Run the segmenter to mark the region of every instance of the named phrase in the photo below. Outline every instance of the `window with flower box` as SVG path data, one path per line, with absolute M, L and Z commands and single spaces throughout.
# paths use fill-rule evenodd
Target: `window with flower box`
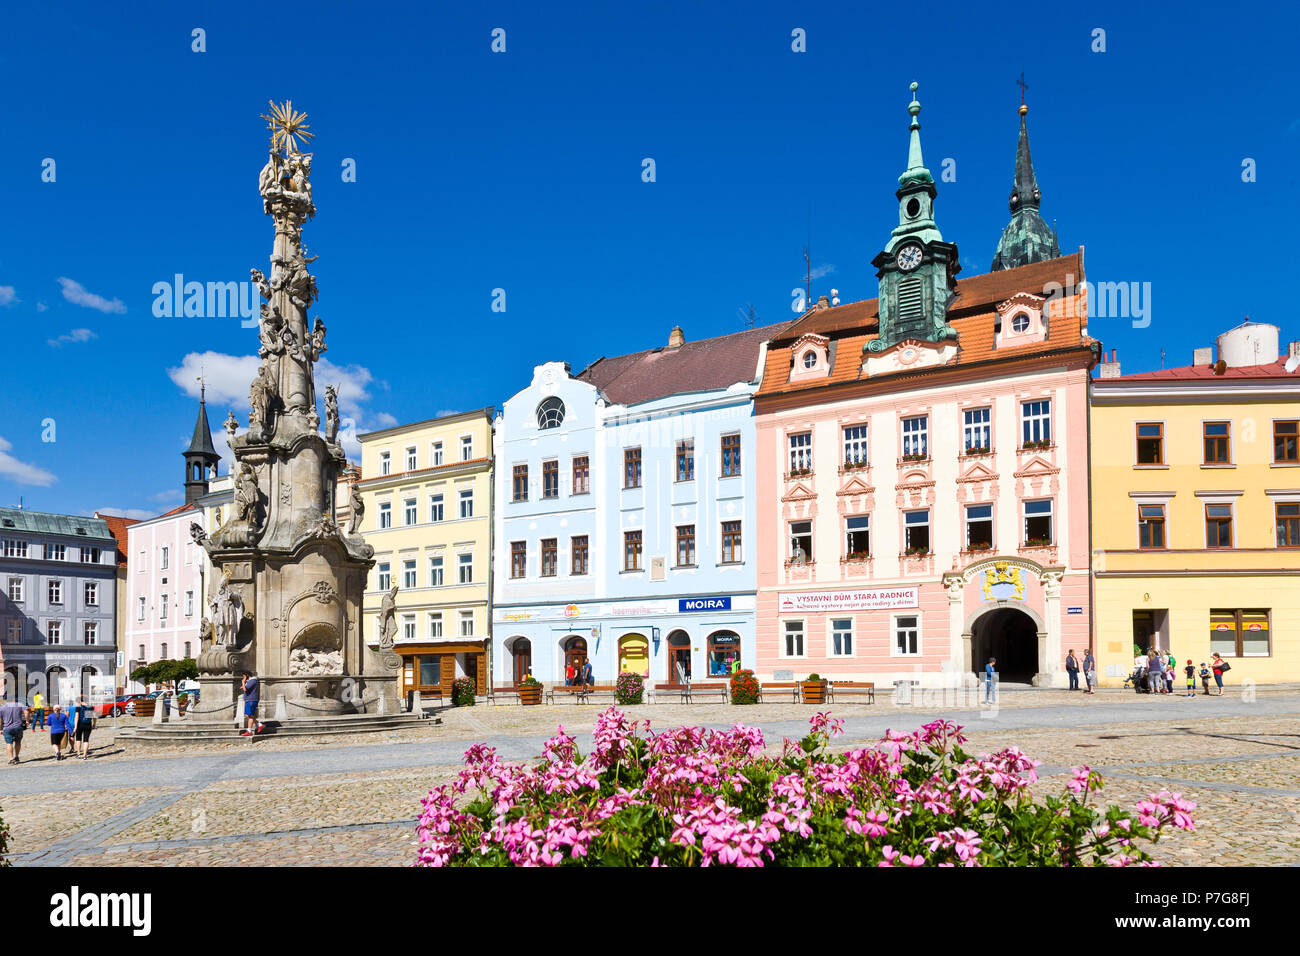
M 843 465 L 845 469 L 857 469 L 867 467 L 869 463 L 868 452 L 868 427 L 865 423 L 844 427 L 842 431 L 843 437 Z
M 1053 503 L 1051 499 L 1028 500 L 1023 503 L 1024 535 L 1024 547 L 1050 546 L 1054 544 L 1053 525 Z
M 928 440 L 928 416 L 913 416 L 902 419 L 902 458 L 903 462 L 924 460 L 929 457 Z
M 924 556 L 930 554 L 930 513 L 928 509 L 917 510 L 904 512 L 904 543 L 906 556 Z
M 846 536 L 845 553 L 845 558 L 850 561 L 870 559 L 871 555 L 870 530 L 870 517 L 865 515 L 846 516 L 845 523 Z
M 1042 399 L 1022 402 L 1021 407 L 1022 435 L 1022 448 L 1027 450 L 1047 448 L 1051 446 L 1051 403 L 1049 399 Z
M 790 477 L 806 476 L 812 474 L 812 459 L 811 454 L 812 436 L 810 431 L 788 435 L 788 473 Z
M 993 508 L 991 504 L 966 505 L 966 551 L 981 551 L 993 549 Z
M 991 451 L 991 408 L 966 409 L 963 414 L 963 454 L 968 455 L 976 455 L 987 454 Z
M 794 564 L 810 563 L 813 559 L 813 546 L 812 525 L 810 521 L 798 521 L 789 523 L 789 540 L 790 544 L 789 563 Z

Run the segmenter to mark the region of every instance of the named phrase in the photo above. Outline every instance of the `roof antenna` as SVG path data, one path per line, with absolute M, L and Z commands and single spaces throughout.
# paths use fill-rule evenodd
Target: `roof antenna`
M 755 308 L 752 303 L 747 303 L 746 307 L 738 309 L 738 314 L 742 322 L 748 330 L 755 327 L 755 322 L 757 318 Z
M 810 247 L 810 232 L 809 234 L 809 243 L 805 247 L 803 254 L 806 264 L 806 287 L 805 308 L 811 307 L 811 270 Z
M 1160 353 L 1161 369 L 1163 370 L 1165 366 L 1165 362 L 1166 354 L 1165 349 L 1161 348 Z

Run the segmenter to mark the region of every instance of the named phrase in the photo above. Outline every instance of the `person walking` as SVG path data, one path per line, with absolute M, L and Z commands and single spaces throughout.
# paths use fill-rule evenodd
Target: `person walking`
M 32 701 L 32 729 L 45 729 L 46 725 L 45 712 L 45 704 L 43 696 L 38 690 L 34 695 Z
M 241 687 L 245 702 L 244 713 L 246 727 L 240 736 L 250 736 L 263 732 L 265 726 L 257 719 L 257 712 L 260 696 L 260 684 L 258 680 L 251 672 L 245 671 L 242 678 Z
M 1096 684 L 1096 662 L 1090 647 L 1085 653 L 1083 664 L 1083 670 L 1085 679 L 1086 689 L 1085 693 L 1093 695 Z
M 1069 690 L 1079 690 L 1079 663 L 1072 649 L 1070 649 L 1066 658 L 1065 665 L 1069 679 Z
M 565 674 L 565 686 L 573 686 L 575 682 L 575 668 L 571 659 L 566 663 Z
M 1164 692 L 1163 660 L 1157 652 L 1153 650 L 1149 654 L 1147 671 L 1148 677 L 1148 687 L 1151 693 L 1159 694 Z
M 1230 670 L 1230 664 L 1222 658 L 1218 652 L 1213 652 L 1212 658 L 1211 667 L 1218 691 L 1217 696 L 1222 696 L 1224 687 L 1223 678 L 1223 673 Z
M 590 691 L 594 683 L 593 669 L 589 658 L 583 662 L 582 669 L 582 682 L 584 687 L 584 691 Z
M 0 728 L 2 732 L 8 758 L 8 764 L 13 765 L 20 763 L 21 744 L 26 726 L 26 707 L 16 700 L 4 704 L 0 709 Z
M 94 722 L 94 709 L 87 705 L 84 696 L 77 698 L 77 704 L 72 710 L 72 733 L 77 757 L 82 760 L 89 759 L 90 740 Z
M 60 762 L 63 758 L 62 751 L 68 728 L 67 717 L 60 706 L 55 704 L 49 717 L 49 730 L 51 747 L 56 760 Z
M 993 703 L 996 698 L 995 686 L 996 674 L 995 666 L 996 662 L 996 658 L 990 657 L 985 667 L 985 678 L 986 688 L 985 703 Z
M 1184 668 L 1184 672 L 1186 676 L 1186 692 L 1185 697 L 1195 698 L 1196 669 L 1191 659 L 1188 659 Z

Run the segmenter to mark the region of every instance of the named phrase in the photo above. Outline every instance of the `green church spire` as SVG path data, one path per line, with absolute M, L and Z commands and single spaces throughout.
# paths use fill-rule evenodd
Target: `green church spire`
M 922 105 L 917 101 L 916 94 L 919 84 L 914 81 L 910 86 L 913 97 L 908 109 L 911 116 L 908 167 L 899 178 L 900 187 L 913 183 L 926 183 L 933 184 L 934 180 L 923 161 L 920 134 L 919 114 Z
M 1011 218 L 1000 239 L 990 271 L 999 271 L 1059 257 L 1060 253 L 1056 235 L 1047 225 L 1038 211 L 1041 197 L 1031 157 L 1025 116 L 1029 108 L 1022 103 L 1019 109 L 1020 123 L 1013 186 L 1009 201 Z

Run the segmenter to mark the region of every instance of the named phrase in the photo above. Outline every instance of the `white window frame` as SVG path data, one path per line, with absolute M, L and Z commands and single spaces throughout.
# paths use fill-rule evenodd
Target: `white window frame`
M 428 637 L 431 639 L 439 639 L 443 637 L 443 616 L 442 612 L 429 612 L 428 617 Z
M 976 518 L 977 521 L 988 521 L 990 530 L 989 548 L 996 548 L 996 518 L 993 502 L 971 502 L 963 505 L 963 546 L 965 550 L 971 550 L 972 544 L 970 539 L 971 509 L 976 508 L 987 508 L 989 512 L 987 518 Z
M 469 519 L 474 517 L 474 492 L 472 487 L 467 489 L 460 489 L 458 492 L 458 515 L 460 519 Z
M 865 531 L 867 538 L 867 558 L 873 557 L 872 539 L 872 532 L 870 514 L 849 514 L 844 516 L 844 556 L 854 553 L 850 550 L 849 537 L 851 533 Z M 849 529 L 849 521 L 859 519 L 866 521 L 866 527 L 861 529 Z
M 402 616 L 402 639 L 408 641 L 412 641 L 416 640 L 417 630 L 417 622 L 415 613 L 404 613 Z
M 6 634 L 7 642 L 13 644 L 22 643 L 23 623 L 21 619 L 9 619 L 6 624 Z
M 976 408 L 963 409 L 962 453 L 967 454 L 973 448 L 992 448 L 991 411 L 989 405 Z M 973 416 L 982 416 L 982 420 Z
M 86 607 L 99 607 L 99 583 L 92 581 L 83 582 L 83 602 Z
M 404 525 L 411 526 L 418 524 L 418 497 L 403 498 L 403 505 Z
M 788 460 L 788 472 L 792 473 L 796 471 L 806 469 L 811 473 L 813 465 L 812 446 L 812 430 L 808 430 L 789 434 L 787 438 Z
M 169 606 L 169 595 L 163 592 L 160 596 L 159 610 L 160 608 L 160 621 L 166 621 L 168 616 Z
M 923 656 L 924 651 L 923 642 L 923 622 L 920 610 L 892 614 L 890 618 L 891 623 L 890 656 L 896 658 L 913 658 Z M 915 620 L 915 651 L 904 651 L 899 648 L 900 619 L 911 618 Z
M 170 550 L 169 546 L 162 546 L 160 549 L 160 563 L 159 570 L 169 570 L 169 554 Z
M 191 589 L 185 591 L 185 616 L 189 617 L 193 615 L 194 611 L 194 591 Z
M 377 526 L 376 530 L 387 530 L 392 528 L 392 501 L 384 501 L 378 503 L 377 518 Z
M 47 645 L 57 645 L 63 643 L 62 638 L 62 621 L 56 620 L 52 621 L 48 621 L 46 627 Z
M 445 498 L 444 493 L 439 493 L 431 494 L 429 499 L 430 517 L 430 523 L 437 523 L 445 520 Z
M 24 601 L 25 580 L 21 577 L 11 577 L 8 579 L 7 594 L 10 601 L 20 603 Z
M 406 471 L 411 472 L 418 470 L 418 453 L 417 446 L 413 445 L 405 448 L 405 456 Z
M 392 474 L 392 469 L 391 450 L 383 450 L 379 452 L 379 470 L 380 476 L 387 476 Z
M 438 554 L 436 555 L 430 555 L 428 567 L 429 573 L 429 587 L 440 587 L 445 585 L 445 565 L 443 555 Z
M 807 659 L 808 640 L 806 620 L 781 620 L 781 630 L 779 648 L 779 659 Z M 796 633 L 798 634 L 801 652 L 796 654 L 788 653 L 791 636 Z M 789 628 L 790 624 L 798 624 L 797 632 Z
M 1049 509 L 1046 513 L 1049 519 L 1051 532 L 1050 537 L 1050 545 L 1054 546 L 1058 544 L 1058 529 L 1056 519 L 1054 498 L 1034 498 L 1021 500 L 1021 515 L 1022 519 L 1021 532 L 1021 540 L 1022 546 L 1027 546 L 1028 536 L 1028 521 L 1030 517 L 1028 506 L 1032 504 L 1048 503 Z M 1042 517 L 1042 513 L 1037 513 L 1033 517 Z
M 67 547 L 63 544 L 48 543 L 45 545 L 46 557 L 47 560 L 66 561 L 66 553 Z
M 856 619 L 852 616 L 844 618 L 831 618 L 827 620 L 827 657 L 838 658 L 851 658 L 855 656 L 854 643 L 856 627 Z M 848 652 L 836 650 L 836 637 L 841 638 L 847 634 L 848 640 Z M 847 622 L 847 630 L 837 625 Z
M 137 621 L 142 622 L 146 620 L 147 612 L 147 599 L 143 596 L 139 596 L 137 604 Z
M 805 519 L 787 521 L 787 560 L 793 560 L 795 556 L 794 540 L 796 535 L 793 530 L 794 524 L 807 524 L 809 528 L 807 536 L 809 547 L 804 556 L 804 561 L 809 564 L 814 560 L 815 532 L 814 524 L 811 518 Z
M 462 462 L 473 460 L 473 435 L 460 435 L 458 445 Z
M 475 623 L 473 610 L 462 610 L 458 612 L 458 636 L 463 637 L 473 637 Z
M 9 558 L 19 558 L 26 559 L 28 556 L 28 542 L 20 539 L 5 539 L 4 544 L 4 557 Z
M 83 646 L 92 646 L 98 644 L 98 622 L 92 621 L 85 621 L 83 624 Z
M 458 553 L 457 558 L 457 584 L 461 585 L 474 583 L 473 574 L 473 552 L 466 552 Z
M 402 559 L 402 588 L 408 590 L 418 588 L 418 563 L 416 558 L 412 557 Z
M 842 444 L 843 448 L 842 461 L 843 465 L 869 466 L 869 437 L 870 431 L 867 423 L 861 422 L 842 426 Z
M 63 605 L 63 583 L 61 578 L 50 578 L 47 583 L 47 603 L 51 605 Z
M 390 561 L 381 561 L 376 564 L 377 585 L 378 590 L 386 592 L 391 590 L 391 565 Z
M 910 455 L 920 455 L 922 460 L 930 458 L 928 435 L 929 414 L 924 414 L 917 416 L 909 416 L 902 418 L 900 423 L 901 433 L 901 458 Z
M 908 542 L 908 530 L 912 527 L 925 527 L 927 531 L 928 545 L 928 554 L 935 554 L 935 545 L 932 513 L 930 507 L 915 509 L 907 509 L 902 512 L 903 525 L 902 550 L 905 556 L 911 546 Z M 926 517 L 924 523 L 908 521 L 909 516 L 923 513 Z
M 1021 447 L 1030 442 L 1046 441 L 1050 446 L 1053 442 L 1052 437 L 1052 398 L 1023 399 L 1020 403 L 1020 424 L 1021 438 L 1020 443 Z M 1031 406 L 1045 406 L 1045 409 L 1036 409 L 1031 412 Z
M 432 441 L 430 444 L 430 467 L 438 467 L 444 464 L 443 451 L 443 442 L 439 441 Z

